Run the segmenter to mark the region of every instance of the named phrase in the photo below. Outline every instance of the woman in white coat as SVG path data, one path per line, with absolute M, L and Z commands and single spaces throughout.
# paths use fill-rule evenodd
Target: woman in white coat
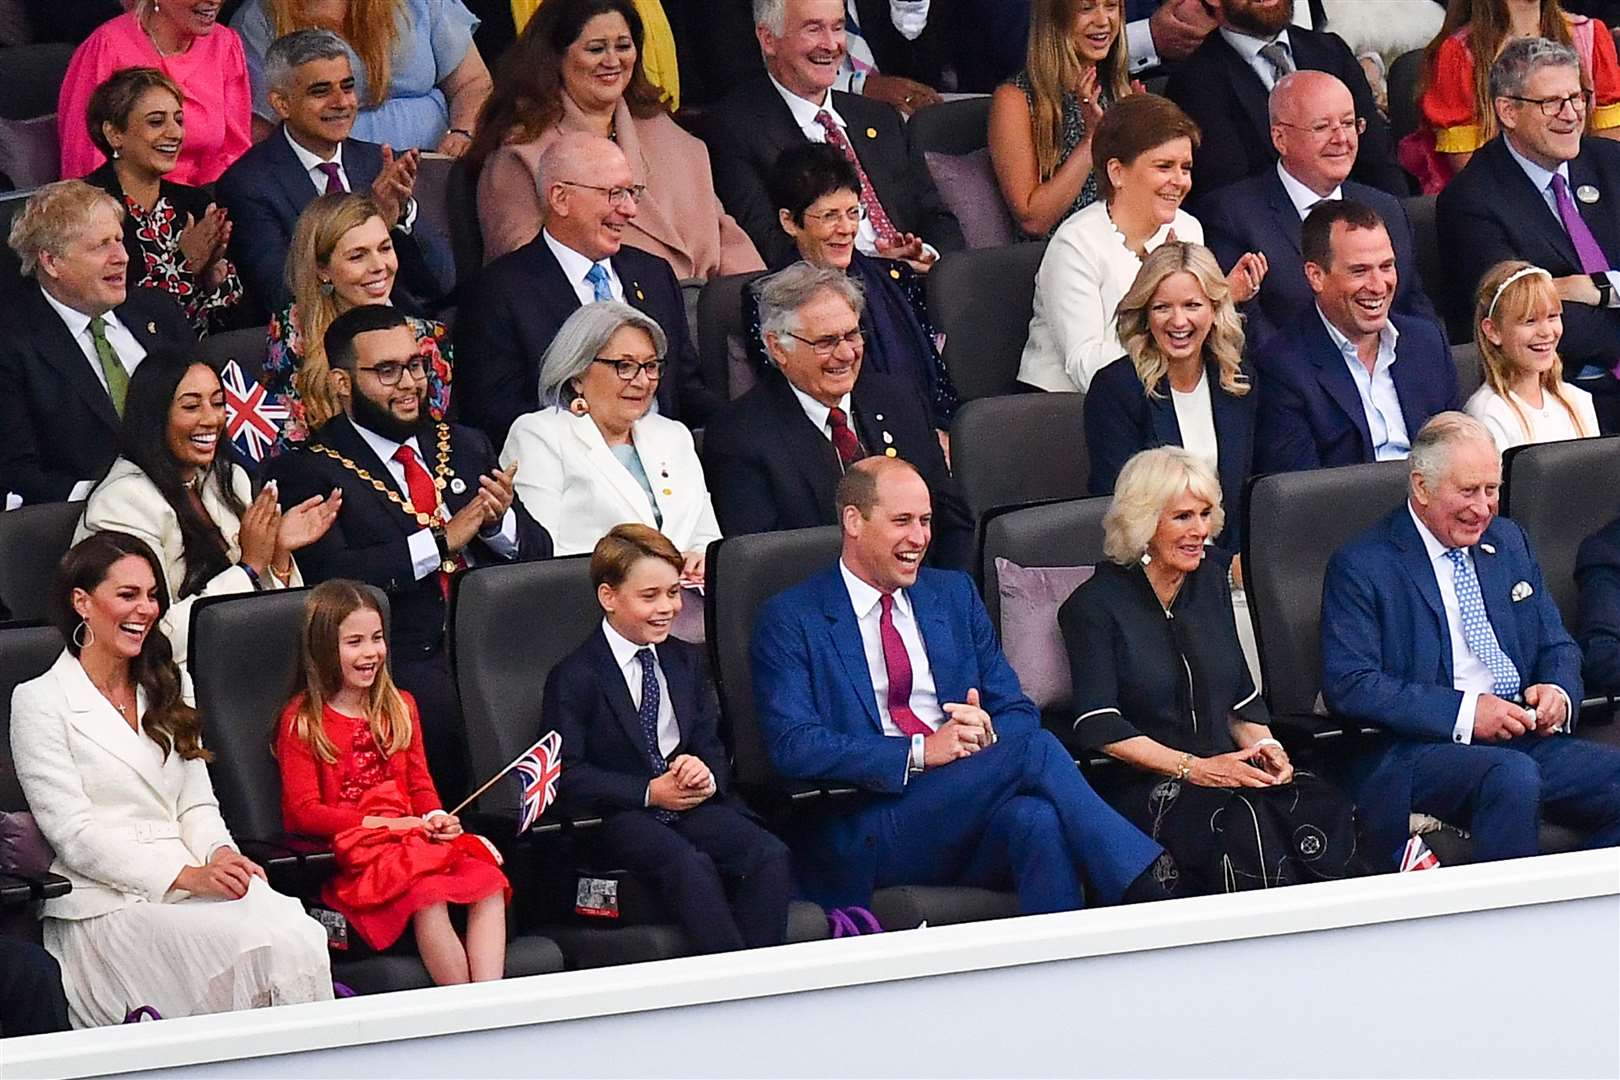
M 169 605 L 157 558 L 142 541 L 126 533 L 102 532 L 76 545 L 61 562 L 51 612 L 68 645 L 49 672 L 16 688 L 11 703 L 10 740 L 19 783 L 43 834 L 56 853 L 51 869 L 72 882 L 71 892 L 43 903 L 43 943 L 60 964 L 72 1025 L 82 1027 L 118 1023 L 133 1009 L 148 1004 L 166 1018 L 283 1003 L 330 999 L 332 991 L 324 930 L 304 913 L 300 902 L 271 891 L 260 868 L 236 851 L 210 786 L 198 715 L 180 696 L 180 676 L 159 623 Z
M 702 584 L 706 546 L 721 536 L 691 432 L 683 425 L 652 412 L 667 346 L 666 336 L 656 322 L 626 304 L 602 302 L 583 306 L 564 323 L 543 358 L 539 391 L 544 407 L 519 418 L 511 428 L 500 458 L 504 468 L 518 463 L 515 485 L 522 502 L 551 534 L 557 555 L 589 553 L 601 537 L 621 523 L 638 522 L 660 530 L 684 554 L 688 583 Z
M 197 597 L 303 585 L 291 553 L 320 538 L 335 519 L 341 496 L 312 499 L 282 514 L 272 485 L 253 498 L 246 473 L 219 449 L 226 423 L 223 386 L 207 363 L 161 352 L 148 356 L 130 379 L 123 417 L 120 456 L 89 496 L 74 540 L 102 530 L 124 531 L 144 541 L 159 558 L 165 590 L 173 600 L 159 628 L 169 640 L 190 701 L 188 669 L 190 608 Z

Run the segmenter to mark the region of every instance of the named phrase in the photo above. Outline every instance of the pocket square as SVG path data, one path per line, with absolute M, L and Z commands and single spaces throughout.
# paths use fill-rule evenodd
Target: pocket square
M 1519 602 L 1527 598 L 1533 594 L 1533 588 L 1527 581 L 1521 580 L 1513 586 L 1510 594 L 1512 602 Z

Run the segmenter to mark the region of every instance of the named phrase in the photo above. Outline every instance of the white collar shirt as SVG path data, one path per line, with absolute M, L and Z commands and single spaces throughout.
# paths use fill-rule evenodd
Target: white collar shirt
M 1392 321 L 1387 322 L 1380 334 L 1378 354 L 1371 373 L 1360 359 L 1356 346 L 1330 322 L 1318 307 L 1318 313 L 1330 338 L 1343 357 L 1360 397 L 1376 461 L 1406 459 L 1410 452 L 1410 438 L 1392 373 L 1399 333 Z
M 1293 56 L 1290 39 L 1286 28 L 1270 39 L 1254 37 L 1222 27 L 1218 32 L 1256 74 L 1268 92 L 1272 90 L 1278 80 L 1270 61 L 1260 55 L 1260 50 L 1274 41 L 1281 44 L 1287 49 L 1291 60 Z
M 624 302 L 624 289 L 610 258 L 603 259 L 598 263 L 558 240 L 546 229 L 542 229 L 541 235 L 561 267 L 564 274 L 583 306 L 596 302 L 594 286 L 587 278 L 594 266 L 599 265 L 605 269 L 613 301 Z
M 641 646 L 624 637 L 604 617 L 602 630 L 618 668 L 625 681 L 632 704 L 639 710 L 642 703 L 644 683 L 643 667 L 637 655 L 646 647 L 652 650 L 655 662 L 653 667 L 659 694 L 659 703 L 656 727 L 659 752 L 667 761 L 679 745 L 680 735 L 670 698 L 667 681 L 658 658 L 657 646 Z
M 1279 160 L 1277 171 L 1283 186 L 1291 202 L 1302 221 L 1318 203 L 1326 201 L 1337 201 L 1343 198 L 1342 185 L 1336 187 L 1327 196 L 1321 196 L 1293 176 Z
M 90 329 L 91 316 L 62 303 L 42 288 L 41 292 L 47 303 L 59 316 L 88 362 L 97 381 L 106 389 L 107 383 Z M 116 353 L 122 367 L 131 375 L 145 355 L 145 351 L 131 331 L 119 321 L 113 310 L 102 314 L 105 336 Z
M 856 619 L 874 692 L 877 711 L 884 735 L 903 737 L 903 733 L 891 718 L 888 706 L 889 678 L 883 651 L 879 623 L 881 615 L 881 593 L 853 573 L 840 558 L 839 567 Z M 906 590 L 897 590 L 892 594 L 894 598 L 892 620 L 906 650 L 912 672 L 912 687 L 909 704 L 917 719 L 936 731 L 944 721 L 945 715 L 940 705 L 927 655 Z
M 1441 598 L 1446 620 L 1453 668 L 1453 688 L 1463 693 L 1453 731 L 1453 742 L 1471 743 L 1473 720 L 1478 699 L 1483 694 L 1492 692 L 1494 677 L 1486 665 L 1472 652 L 1463 633 L 1461 612 L 1455 584 L 1456 567 L 1447 555 L 1448 550 L 1433 534 L 1416 514 L 1408 501 L 1407 509 L 1425 549 Z
M 772 85 L 782 98 L 792 115 L 794 121 L 806 138 L 812 142 L 823 143 L 827 142 L 827 133 L 816 118 L 821 111 L 827 112 L 839 129 L 844 132 L 847 141 L 849 136 L 847 123 L 834 107 L 830 89 L 825 96 L 824 103 L 819 105 L 800 96 L 787 89 L 772 76 L 768 76 Z M 869 256 L 878 256 L 876 230 L 863 210 L 856 241 L 857 249 Z
M 1552 187 L 1554 176 L 1562 176 L 1567 184 L 1569 179 L 1569 164 L 1562 161 L 1556 171 L 1549 171 L 1521 154 L 1514 146 L 1512 140 L 1504 137 L 1503 141 L 1510 155 L 1517 163 L 1543 198 L 1549 209 L 1562 226 L 1562 219 L 1557 210 L 1556 199 Z
M 352 191 L 351 182 L 343 163 L 343 146 L 339 143 L 331 159 L 324 159 L 298 142 L 284 123 L 282 132 L 300 165 L 306 172 L 317 193 L 325 193 L 327 188 L 327 177 L 321 166 L 334 163 L 338 168 L 339 180 L 344 191 Z
M 789 386 L 805 414 L 821 434 L 830 442 L 832 438 L 832 430 L 830 422 L 830 407 L 805 393 L 790 382 Z M 841 397 L 838 406 L 845 414 L 847 423 L 853 428 L 854 421 L 850 411 L 851 395 L 847 393 Z

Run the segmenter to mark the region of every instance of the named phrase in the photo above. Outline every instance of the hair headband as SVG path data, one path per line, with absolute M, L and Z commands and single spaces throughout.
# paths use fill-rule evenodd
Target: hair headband
M 1493 318 L 1495 309 L 1504 291 L 1515 282 L 1526 277 L 1540 275 L 1552 280 L 1552 276 L 1548 270 L 1532 265 L 1523 268 L 1506 278 L 1497 288 L 1484 318 Z

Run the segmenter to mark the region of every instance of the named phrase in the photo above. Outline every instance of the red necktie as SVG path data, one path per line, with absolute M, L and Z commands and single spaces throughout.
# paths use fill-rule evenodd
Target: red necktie
M 858 437 L 848 423 L 847 413 L 835 406 L 829 409 L 828 419 L 832 442 L 838 454 L 842 467 L 846 470 L 854 463 L 863 457 L 864 453 Z
M 436 486 L 425 468 L 419 461 L 417 455 L 409 445 L 402 443 L 393 456 L 393 460 L 401 464 L 405 473 L 406 483 L 412 505 L 416 513 L 430 515 L 435 522 L 439 522 L 439 498 Z M 449 576 L 441 571 L 438 575 L 442 595 L 448 600 L 450 587 Z
M 934 730 L 916 716 L 909 704 L 913 681 L 912 667 L 903 640 L 894 625 L 892 614 L 894 601 L 891 593 L 880 596 L 881 613 L 879 621 L 880 637 L 888 679 L 887 704 L 891 720 L 905 736 L 932 734 Z
M 332 162 L 324 162 L 316 165 L 317 169 L 325 175 L 326 181 L 324 194 L 344 193 L 345 189 L 342 183 L 339 166 Z
M 860 202 L 881 244 L 890 247 L 898 244 L 900 234 L 885 211 L 874 190 L 855 151 L 837 122 L 825 109 L 817 113 L 815 120 L 825 131 L 827 143 L 839 150 L 853 166 L 861 183 Z

